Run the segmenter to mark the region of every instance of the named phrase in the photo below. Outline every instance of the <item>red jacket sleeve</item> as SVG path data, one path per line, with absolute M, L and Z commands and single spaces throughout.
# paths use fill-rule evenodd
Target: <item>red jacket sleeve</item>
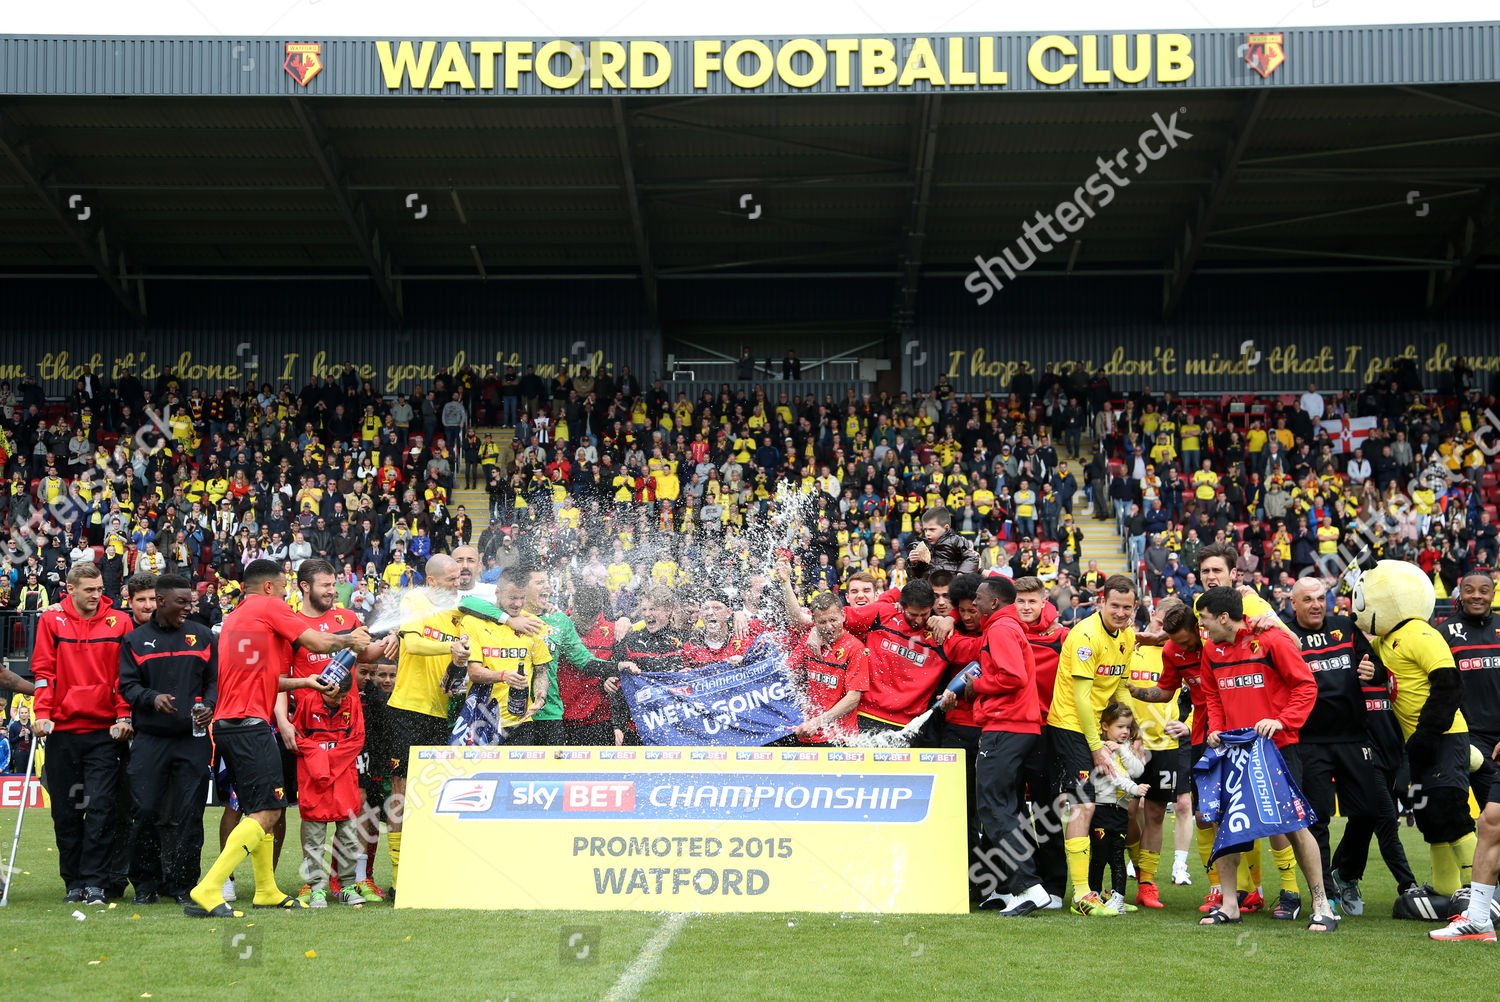
M 1224 731 L 1225 718 L 1222 703 L 1213 670 L 1205 650 L 1203 657 L 1200 685 L 1208 712 L 1208 732 Z
M 51 719 L 53 705 L 56 668 L 56 659 L 53 618 L 44 614 L 39 619 L 34 645 L 31 666 L 36 685 L 33 701 L 33 718 Z
M 950 663 L 960 667 L 979 659 L 984 645 L 985 636 L 964 634 L 955 630 L 944 644 L 944 655 Z
M 1317 684 L 1299 650 L 1288 635 L 1279 629 L 1264 631 L 1260 636 L 1271 657 L 1272 666 L 1288 689 L 1287 703 L 1279 715 L 1281 721 L 1287 728 L 1299 728 L 1306 722 L 1316 702 L 1318 689 Z
M 886 603 L 872 603 L 862 607 L 846 606 L 844 610 L 846 629 L 863 642 L 867 642 L 869 630 L 881 612 L 894 612 L 895 607 Z
M 986 630 L 980 659 L 981 673 L 974 683 L 976 694 L 991 695 L 1019 690 L 1024 686 L 1034 684 L 1034 662 L 1029 644 L 1018 628 L 1012 629 L 1006 621 L 992 623 Z

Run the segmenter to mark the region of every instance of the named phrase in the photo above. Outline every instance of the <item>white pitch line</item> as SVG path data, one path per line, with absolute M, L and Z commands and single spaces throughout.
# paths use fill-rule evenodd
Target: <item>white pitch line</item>
M 632 1002 L 655 969 L 665 950 L 688 919 L 686 913 L 672 913 L 642 949 L 630 966 L 625 970 L 615 984 L 602 998 L 602 1002 Z

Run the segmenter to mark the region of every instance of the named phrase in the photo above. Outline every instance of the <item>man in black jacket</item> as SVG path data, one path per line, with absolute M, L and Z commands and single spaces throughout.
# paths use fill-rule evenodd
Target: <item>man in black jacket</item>
M 181 903 L 189 903 L 188 890 L 198 882 L 203 840 L 203 816 L 209 780 L 210 741 L 206 734 L 194 736 L 195 728 L 206 728 L 217 699 L 217 656 L 212 632 L 200 623 L 187 620 L 193 597 L 191 583 L 184 577 L 168 574 L 156 579 L 156 609 L 150 621 L 130 631 L 120 649 L 120 693 L 131 706 L 137 735 L 132 751 L 129 774 L 136 810 L 137 842 L 142 829 L 155 826 L 160 838 L 162 873 L 160 888 L 137 888 L 136 904 L 152 903 L 163 892 Z

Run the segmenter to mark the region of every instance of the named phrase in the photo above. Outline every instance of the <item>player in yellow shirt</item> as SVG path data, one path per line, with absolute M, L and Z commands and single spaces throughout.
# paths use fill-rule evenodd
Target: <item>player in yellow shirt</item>
M 460 618 L 459 627 L 468 638 L 467 672 L 471 691 L 477 686 L 498 685 L 502 689 L 493 691 L 500 727 L 506 734 L 507 743 L 528 744 L 524 730 L 516 731 L 545 705 L 550 687 L 549 665 L 552 659 L 546 640 L 547 626 L 529 636 L 518 633 L 510 623 L 500 624 L 466 613 Z M 530 570 L 515 566 L 502 571 L 499 593 L 504 614 L 518 618 L 524 611 Z
M 1164 821 L 1168 804 L 1175 804 L 1176 816 L 1184 819 L 1192 817 L 1191 766 L 1187 751 L 1179 746 L 1179 738 L 1189 733 L 1188 725 L 1178 719 L 1178 704 L 1176 698 L 1161 702 L 1139 700 L 1132 695 L 1130 704 L 1139 726 L 1143 743 L 1149 754 L 1144 780 L 1149 785 L 1141 803 L 1138 841 L 1126 844 L 1138 873 L 1138 892 L 1135 903 L 1148 907 L 1162 907 L 1155 880 L 1162 848 Z M 1129 664 L 1127 678 L 1131 690 L 1156 688 L 1162 672 L 1163 647 L 1138 645 Z M 1159 602 L 1152 616 L 1151 629 L 1159 632 L 1164 615 L 1174 606 L 1184 606 L 1180 598 L 1169 597 Z M 1176 844 L 1180 849 L 1186 842 L 1179 839 Z
M 1113 754 L 1102 745 L 1097 720 L 1110 702 L 1130 700 L 1125 677 L 1135 649 L 1134 616 L 1139 597 L 1133 580 L 1118 574 L 1107 579 L 1100 595 L 1100 609 L 1069 631 L 1060 655 L 1057 679 L 1047 717 L 1047 733 L 1053 759 L 1056 794 L 1075 794 L 1080 802 L 1071 806 L 1064 845 L 1073 892 L 1073 912 L 1089 916 L 1110 917 L 1120 914 L 1089 889 L 1089 833 L 1094 811 L 1092 773 L 1097 769 L 1114 774 Z
M 427 588 L 404 595 L 401 606 L 400 649 L 396 681 L 388 702 L 390 770 L 393 796 L 387 809 L 389 827 L 388 848 L 393 870 L 392 883 L 395 887 L 399 873 L 402 822 L 408 763 L 411 746 L 448 744 L 448 694 L 443 683 L 450 666 L 466 667 L 471 651 L 461 642 L 456 617 L 459 565 L 447 554 L 434 554 L 425 565 Z M 522 616 L 513 621 L 512 628 L 533 634 L 544 625 L 534 617 Z

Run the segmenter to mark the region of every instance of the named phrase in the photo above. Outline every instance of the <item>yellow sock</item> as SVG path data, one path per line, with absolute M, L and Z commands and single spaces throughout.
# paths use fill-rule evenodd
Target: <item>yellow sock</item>
M 1290 846 L 1280 849 L 1272 849 L 1273 858 L 1278 871 L 1282 890 L 1294 894 L 1299 893 L 1296 865 L 1295 850 Z
M 1140 859 L 1137 864 L 1138 882 L 1144 884 L 1154 884 L 1161 856 L 1160 851 L 1141 850 Z
M 1089 893 L 1089 879 L 1090 843 L 1087 837 L 1065 838 L 1064 845 L 1069 875 L 1073 888 L 1074 901 Z
M 1126 847 L 1127 856 L 1136 869 L 1138 874 L 1140 870 L 1142 855 L 1141 844 L 1138 840 L 1133 842 L 1127 842 Z
M 1437 893 L 1444 896 L 1450 896 L 1461 886 L 1459 861 L 1453 843 L 1429 843 L 1429 850 L 1432 862 L 1433 886 Z
M 222 886 L 232 875 L 237 866 L 260 845 L 262 839 L 267 833 L 251 818 L 245 816 L 231 832 L 221 853 L 202 880 L 191 892 L 193 899 L 208 910 L 223 903 Z
M 392 867 L 392 876 L 391 883 L 392 889 L 396 887 L 399 870 L 401 839 L 402 833 L 398 831 L 387 832 L 388 852 Z M 1085 840 L 1085 887 L 1087 882 L 1087 840 Z
M 274 867 L 274 835 L 270 832 L 265 832 L 259 846 L 251 851 L 251 859 L 254 870 L 255 888 L 253 903 L 263 905 L 268 904 L 279 905 L 286 897 L 277 884 Z
M 1262 867 L 1264 843 L 1264 839 L 1258 839 L 1253 842 L 1251 852 L 1247 854 L 1248 858 L 1248 870 L 1250 881 L 1250 885 L 1247 890 L 1262 888 Z
M 1474 859 L 1477 844 L 1477 835 L 1471 832 L 1458 841 L 1451 843 L 1459 870 L 1459 886 L 1465 886 L 1471 884 Z
M 1235 885 L 1238 891 L 1248 894 L 1257 885 L 1252 876 L 1252 866 L 1258 872 L 1258 865 L 1253 863 L 1254 856 L 1250 853 L 1244 853 L 1241 858 L 1241 863 L 1235 875 Z
M 1210 828 L 1198 827 L 1195 829 L 1196 835 L 1196 841 L 1201 861 L 1206 871 L 1211 886 L 1219 886 L 1220 880 L 1216 866 L 1210 862 L 1214 838 L 1214 831 Z

